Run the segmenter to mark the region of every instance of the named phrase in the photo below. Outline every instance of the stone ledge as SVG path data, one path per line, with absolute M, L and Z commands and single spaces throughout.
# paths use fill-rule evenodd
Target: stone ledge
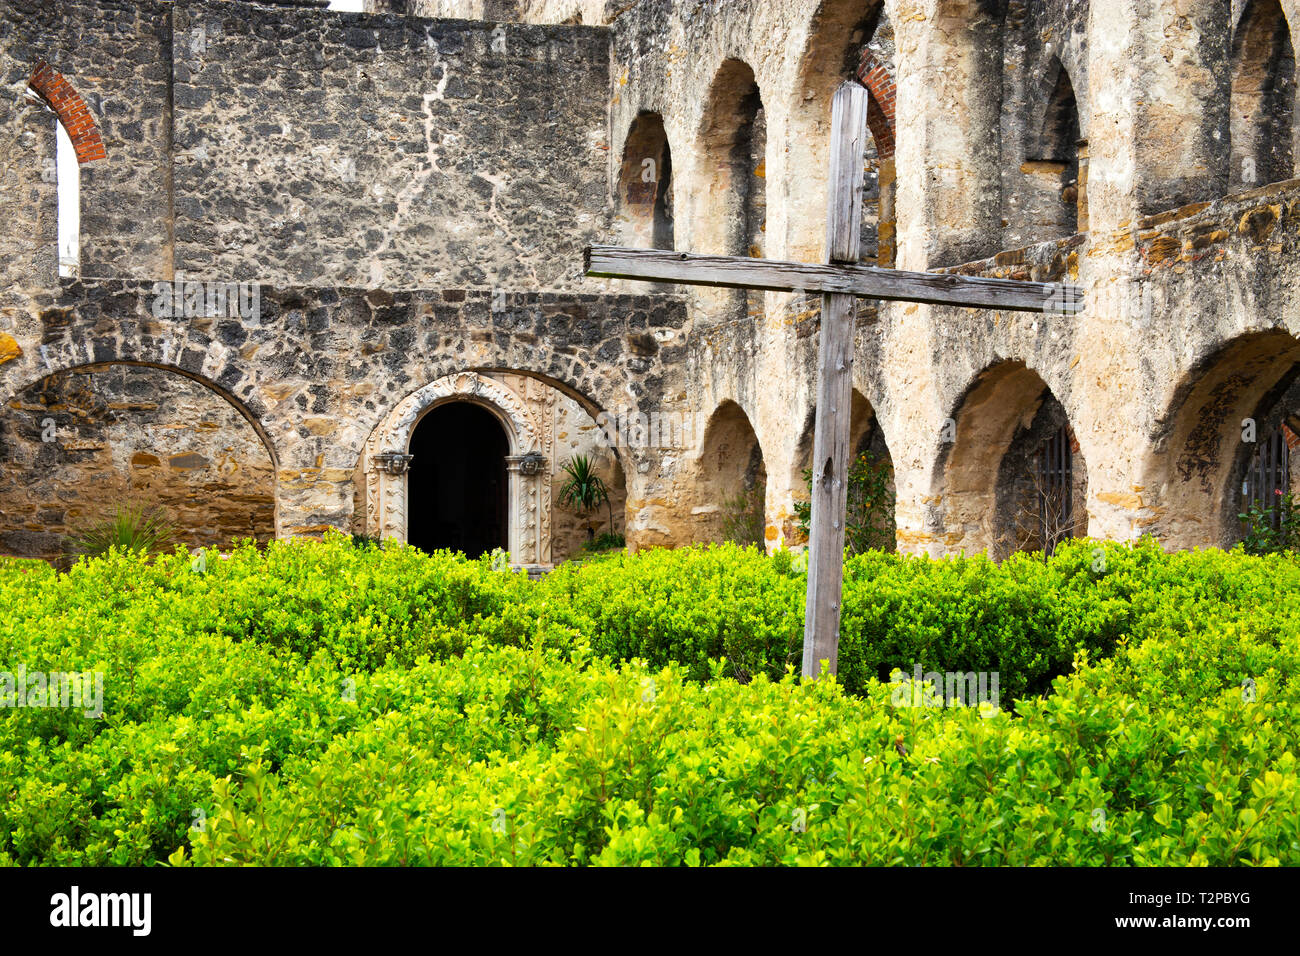
M 1079 249 L 1089 243 L 1089 234 L 1081 233 L 1015 249 L 1001 251 L 990 257 L 958 265 L 931 270 L 937 273 L 1044 282 L 1060 281 L 1067 277 L 1077 277 Z

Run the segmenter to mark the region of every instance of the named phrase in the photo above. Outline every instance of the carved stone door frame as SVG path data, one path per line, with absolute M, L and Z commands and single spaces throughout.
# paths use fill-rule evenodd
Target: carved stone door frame
M 411 436 L 424 415 L 449 402 L 471 402 L 487 409 L 500 421 L 507 435 L 510 450 L 506 459 L 508 483 L 508 539 L 512 565 L 526 567 L 545 567 L 551 549 L 542 536 L 549 531 L 550 520 L 543 520 L 542 512 L 549 509 L 548 467 L 535 467 L 540 456 L 543 432 L 523 399 L 505 384 L 478 373 L 466 371 L 446 376 L 428 384 L 402 399 L 372 432 L 365 445 L 363 463 L 366 491 L 365 531 L 368 536 L 407 542 L 410 448 Z

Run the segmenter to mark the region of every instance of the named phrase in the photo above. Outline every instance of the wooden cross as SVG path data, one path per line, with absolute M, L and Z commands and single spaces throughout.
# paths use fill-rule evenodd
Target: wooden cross
M 868 99 L 867 89 L 851 79 L 835 92 L 832 110 L 832 147 L 828 188 L 827 265 L 603 246 L 588 247 L 585 252 L 586 276 L 776 291 L 818 291 L 823 294 L 819 348 L 809 566 L 802 674 L 817 677 L 823 660 L 834 674 L 838 649 L 850 449 L 854 306 L 857 297 L 1016 311 L 1076 313 L 1082 310 L 1082 291 L 1075 286 L 884 269 L 858 265 Z

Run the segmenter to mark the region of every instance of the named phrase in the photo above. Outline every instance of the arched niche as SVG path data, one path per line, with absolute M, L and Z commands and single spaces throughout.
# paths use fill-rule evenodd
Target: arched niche
M 618 216 L 622 244 L 633 247 L 670 250 L 674 248 L 674 238 L 671 151 L 661 114 L 643 111 L 633 122 L 625 142 L 618 183 Z
M 982 371 L 969 386 L 943 430 L 940 461 L 942 522 L 948 547 L 968 553 L 984 552 L 999 560 L 1017 551 L 1050 552 L 1060 541 L 1086 533 L 1087 466 L 1065 409 L 1041 377 L 1022 361 L 1006 359 Z
M 1242 486 L 1264 443 L 1283 425 L 1300 426 L 1300 390 L 1295 386 L 1300 373 L 1300 342 L 1285 331 L 1269 330 L 1241 334 L 1219 344 L 1184 375 L 1176 388 L 1154 436 L 1153 451 L 1144 468 L 1142 484 L 1157 503 L 1150 529 L 1173 547 L 1230 546 L 1241 538 L 1241 523 L 1237 516 L 1246 509 Z
M 733 256 L 764 257 L 766 248 L 767 209 L 766 188 L 766 118 L 762 97 L 753 69 L 739 59 L 724 60 L 715 76 L 708 94 L 698 136 L 699 161 L 692 221 L 693 245 L 702 252 Z M 696 292 L 702 301 L 722 304 L 719 317 L 731 320 L 763 314 L 763 293 L 743 290 Z
M 882 428 L 873 408 L 866 398 L 856 389 L 852 392 L 850 422 L 851 473 L 863 455 L 867 455 L 872 468 L 885 468 L 885 501 L 882 515 L 862 515 L 863 501 L 853 501 L 854 488 L 850 487 L 849 511 L 851 521 L 863 516 L 872 523 L 872 527 L 881 531 L 879 544 L 887 551 L 895 547 L 896 525 L 894 511 L 895 488 L 893 462 Z M 795 452 L 790 480 L 796 503 L 805 504 L 810 500 L 809 480 L 812 471 L 816 412 L 813 408 L 808 414 Z M 801 546 L 809 543 L 794 521 L 782 530 L 786 546 Z
M 1295 136 L 1296 64 L 1288 21 L 1278 0 L 1247 0 L 1233 38 L 1230 119 L 1231 157 L 1229 180 L 1232 185 L 1247 189 L 1268 183 L 1292 178 L 1295 174 Z
M 789 158 L 785 193 L 790 210 L 786 228 L 788 257 L 798 260 L 815 260 L 823 254 L 826 179 L 829 169 L 831 104 L 835 89 L 852 77 L 866 86 L 869 96 L 868 123 L 870 135 L 866 143 L 861 249 L 860 258 L 871 265 L 894 266 L 895 202 L 895 80 L 889 65 L 894 53 L 894 33 L 883 3 L 878 0 L 821 0 L 810 21 L 790 111 Z
M 1018 213 L 1029 220 L 1022 226 L 1031 241 L 1038 242 L 1071 236 L 1087 226 L 1081 220 L 1081 211 L 1086 217 L 1086 204 L 1082 203 L 1086 165 L 1086 150 L 1081 133 L 1079 111 L 1071 78 L 1059 59 L 1053 57 L 1050 63 L 1039 120 L 1030 130 L 1025 161 L 1021 169 L 1025 182 L 1024 203 L 1026 208 Z
M 696 541 L 731 541 L 746 545 L 764 546 L 767 531 L 766 515 L 767 471 L 761 445 L 746 413 L 734 400 L 722 401 L 712 414 L 705 428 L 696 465 L 693 501 L 686 502 L 697 524 Z

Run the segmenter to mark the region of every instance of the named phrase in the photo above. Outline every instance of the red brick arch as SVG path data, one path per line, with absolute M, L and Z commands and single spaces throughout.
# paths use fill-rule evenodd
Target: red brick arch
M 895 83 L 883 64 L 878 61 L 868 48 L 863 47 L 857 73 L 858 80 L 869 90 L 870 106 L 868 113 L 868 125 L 875 140 L 878 156 L 883 159 L 894 157 L 895 149 Z
M 70 139 L 79 163 L 83 164 L 106 158 L 106 153 L 99 131 L 85 102 L 67 80 L 42 59 L 37 62 L 29 80 L 29 85 L 50 107 L 57 115 Z

